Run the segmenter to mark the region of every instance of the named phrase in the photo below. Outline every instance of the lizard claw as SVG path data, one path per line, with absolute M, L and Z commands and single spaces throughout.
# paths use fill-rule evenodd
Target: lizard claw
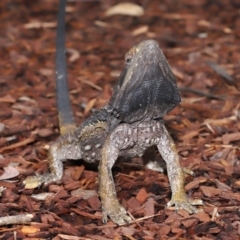
M 102 210 L 103 212 L 103 217 L 102 219 L 103 223 L 107 223 L 107 217 L 109 216 L 111 220 L 115 223 L 119 225 L 122 225 L 130 223 L 132 220 L 127 214 L 126 210 L 117 202 L 112 202 L 107 204 L 103 204 Z
M 193 214 L 198 212 L 202 210 L 200 210 L 193 206 L 194 205 L 203 205 L 203 204 L 202 200 L 198 199 L 196 199 L 192 200 L 187 197 L 185 193 L 181 195 L 177 197 L 178 196 L 173 196 L 171 200 L 167 203 L 167 207 L 171 207 L 171 206 L 175 205 L 176 212 L 177 211 L 181 208 L 185 210 L 190 214 Z
M 194 176 L 194 172 L 191 170 L 187 168 L 183 167 L 182 168 L 182 169 L 184 173 L 189 175 Z

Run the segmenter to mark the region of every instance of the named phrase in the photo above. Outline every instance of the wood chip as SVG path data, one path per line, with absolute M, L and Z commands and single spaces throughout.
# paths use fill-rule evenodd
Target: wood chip
M 200 188 L 204 195 L 208 197 L 213 197 L 218 195 L 221 194 L 221 190 L 213 187 L 204 186 L 200 186 Z
M 142 204 L 145 202 L 148 197 L 148 194 L 144 188 L 141 188 L 136 197 L 137 201 L 141 203 Z

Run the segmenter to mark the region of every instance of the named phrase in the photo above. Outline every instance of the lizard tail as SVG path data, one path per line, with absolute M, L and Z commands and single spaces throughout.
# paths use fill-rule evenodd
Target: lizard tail
M 73 112 L 71 108 L 69 94 L 67 81 L 66 60 L 65 37 L 65 12 L 66 0 L 59 0 L 59 4 L 58 21 L 57 27 L 56 48 L 56 88 L 57 102 L 58 114 L 60 130 L 61 135 L 65 134 L 76 129 L 76 126 L 74 122 Z

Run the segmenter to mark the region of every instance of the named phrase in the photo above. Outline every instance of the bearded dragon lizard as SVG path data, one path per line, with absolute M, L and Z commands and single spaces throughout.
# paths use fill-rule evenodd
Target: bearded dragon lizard
M 60 180 L 63 174 L 63 166 L 62 161 L 69 159 L 82 159 L 90 163 L 99 161 L 99 192 L 102 204 L 103 218 L 103 222 L 107 222 L 108 215 L 114 223 L 122 225 L 131 221 L 126 211 L 120 204 L 117 198 L 114 182 L 111 170 L 118 157 L 128 157 L 142 156 L 146 150 L 152 146 L 156 146 L 159 152 L 166 163 L 168 175 L 172 193 L 171 201 L 166 205 L 170 206 L 175 205 L 176 209 L 182 208 L 186 210 L 190 213 L 194 213 L 198 210 L 192 205 L 201 204 L 201 200 L 190 200 L 187 196 L 184 189 L 184 174 L 179 162 L 179 157 L 175 145 L 164 124 L 163 119 L 164 115 L 175 107 L 181 100 L 174 76 L 167 61 L 164 56 L 157 42 L 153 40 L 147 40 L 140 43 L 130 49 L 125 56 L 125 66 L 119 78 L 119 80 L 112 97 L 107 105 L 88 118 L 80 127 L 76 128 L 73 119 L 73 114 L 71 110 L 67 85 L 65 59 L 64 37 L 65 1 L 61 0 L 58 22 L 57 53 L 57 77 L 56 77 L 59 118 L 61 136 L 50 146 L 48 158 L 50 173 L 42 175 L 28 177 L 23 183 L 27 185 L 30 182 L 35 182 L 37 186 L 55 181 Z

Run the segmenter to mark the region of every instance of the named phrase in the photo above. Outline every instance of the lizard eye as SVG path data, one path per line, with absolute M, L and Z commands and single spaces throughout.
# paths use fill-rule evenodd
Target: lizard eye
M 128 65 L 131 63 L 132 59 L 133 58 L 129 56 L 125 58 L 125 63 Z

